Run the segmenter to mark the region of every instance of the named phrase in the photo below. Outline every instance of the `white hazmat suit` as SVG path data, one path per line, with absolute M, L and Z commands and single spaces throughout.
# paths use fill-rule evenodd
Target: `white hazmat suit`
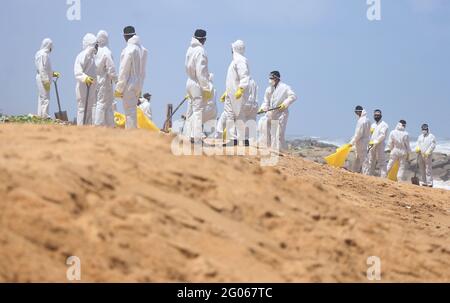
M 387 168 L 387 172 L 390 172 L 396 162 L 399 161 L 399 166 L 400 164 L 398 175 L 399 180 L 405 181 L 405 173 L 409 156 L 409 154 L 411 151 L 409 136 L 408 132 L 406 132 L 405 127 L 400 123 L 395 127 L 397 128 L 390 133 L 388 142 L 387 146 L 387 150 L 392 152 L 390 154 L 390 159 Z
M 271 109 L 277 108 L 283 104 L 288 109 L 282 110 L 278 110 L 267 112 L 265 116 L 259 121 L 259 145 L 263 147 L 270 147 L 276 150 L 282 150 L 286 149 L 285 134 L 287 126 L 289 114 L 289 107 L 298 99 L 295 93 L 291 88 L 291 87 L 280 81 L 277 86 L 269 86 L 266 90 L 263 104 L 261 109 L 264 111 Z M 278 122 L 278 125 L 273 125 L 274 122 Z
M 97 73 L 98 73 L 97 80 L 97 101 L 95 119 L 95 126 L 101 126 L 114 127 L 114 114 L 113 110 L 114 92 L 113 83 L 117 82 L 117 75 L 112 54 L 108 46 L 109 42 L 108 34 L 104 31 L 100 31 L 97 35 L 97 39 L 99 46 L 98 52 L 96 57 Z
M 152 115 L 151 102 L 145 98 L 140 98 L 139 100 L 140 102 L 139 107 L 143 112 L 146 117 L 150 120 L 152 121 Z
M 44 118 L 49 118 L 50 86 L 53 76 L 53 72 L 49 55 L 52 50 L 53 44 L 50 39 L 47 38 L 43 40 L 40 50 L 36 53 L 35 58 L 35 64 L 37 73 L 36 77 L 36 81 L 38 89 L 38 111 L 37 116 Z M 48 89 L 45 88 L 44 83 L 47 83 Z
M 432 158 L 433 153 L 436 148 L 436 140 L 435 136 L 428 132 L 426 135 L 423 134 L 419 136 L 417 143 L 417 148 L 418 146 L 420 152 L 418 155 L 418 163 L 420 171 L 420 177 L 422 185 L 429 186 L 433 186 Z
M 255 82 L 251 79 L 249 66 L 247 58 L 245 56 L 245 45 L 243 41 L 239 40 L 232 44 L 233 55 L 233 59 L 228 69 L 226 80 L 226 97 L 224 106 L 224 110 L 226 114 L 226 126 L 230 131 L 228 132 L 230 140 L 246 140 L 246 130 L 245 126 L 247 122 L 249 109 L 244 107 L 248 105 L 251 96 L 251 90 L 255 88 L 250 86 L 251 81 L 255 86 Z M 243 90 L 242 96 L 238 99 L 235 95 L 239 89 Z M 248 112 L 244 112 L 246 108 Z M 252 91 L 254 97 L 255 93 Z
M 373 131 L 370 141 L 373 145 L 369 152 L 363 168 L 363 174 L 368 175 L 375 176 L 375 169 L 378 167 L 380 171 L 382 179 L 387 176 L 387 166 L 385 154 L 386 141 L 389 127 L 387 123 L 383 121 L 373 123 L 371 127 L 371 131 Z
M 146 68 L 148 57 L 148 50 L 143 47 L 140 42 L 140 38 L 136 35 L 128 40 L 126 48 L 121 52 L 120 68 L 118 80 L 116 87 L 116 91 L 120 92 L 123 96 L 123 104 L 126 117 L 126 128 L 128 129 L 137 128 L 137 108 L 138 100 L 142 92 L 144 82 L 146 75 Z
M 362 171 L 362 167 L 367 157 L 367 151 L 371 136 L 371 125 L 370 121 L 367 117 L 367 113 L 364 109 L 361 115 L 358 120 L 355 130 L 355 133 L 350 143 L 351 145 L 355 147 L 355 152 L 356 156 L 352 167 L 352 171 L 359 173 Z
M 185 135 L 193 139 L 197 142 L 205 137 L 203 133 L 203 116 L 206 104 L 209 100 L 204 99 L 205 92 L 211 94 L 213 90 L 213 85 L 210 79 L 210 74 L 208 68 L 208 59 L 206 51 L 203 45 L 196 38 L 192 38 L 190 46 L 187 51 L 185 63 L 186 72 L 188 77 L 186 89 L 190 99 L 190 104 L 191 110 L 189 110 L 186 119 Z
M 97 39 L 95 35 L 91 34 L 87 34 L 83 39 L 83 51 L 77 56 L 74 67 L 74 73 L 77 81 L 76 85 L 77 111 L 77 122 L 78 126 L 83 125 L 86 114 L 86 125 L 93 125 L 93 114 L 96 103 L 96 93 L 97 85 L 96 80 L 92 85 L 88 86 L 86 83 L 86 79 L 90 77 L 97 80 L 97 70 L 95 62 L 96 49 Z M 87 113 L 85 111 L 87 101 Z

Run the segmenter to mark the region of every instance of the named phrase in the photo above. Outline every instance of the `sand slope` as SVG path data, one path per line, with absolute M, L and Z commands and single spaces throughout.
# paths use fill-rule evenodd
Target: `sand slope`
M 209 282 L 232 281 L 248 282 L 357 281 L 366 282 L 367 258 L 372 255 L 382 258 L 382 281 L 450 281 L 450 192 L 415 187 L 347 173 L 292 157 L 283 157 L 277 168 L 260 168 L 258 158 L 234 157 L 174 157 L 170 151 L 171 138 L 146 132 L 51 126 L 0 125 L 0 281 L 66 281 L 66 257 L 76 255 L 82 260 L 82 281 L 170 281 Z

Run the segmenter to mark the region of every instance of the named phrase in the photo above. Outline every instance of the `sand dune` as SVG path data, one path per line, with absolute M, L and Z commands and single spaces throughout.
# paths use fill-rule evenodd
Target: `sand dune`
M 450 192 L 416 187 L 348 173 L 290 156 L 283 157 L 278 167 L 261 168 L 257 157 L 174 157 L 170 150 L 171 137 L 144 132 L 53 126 L 0 125 L 0 281 L 21 282 L 66 281 L 67 257 L 78 256 L 82 263 L 82 281 L 164 282 L 169 281 L 210 282 L 334 282 L 349 281 L 366 282 L 367 257 L 378 256 L 382 262 L 382 281 L 450 281 Z

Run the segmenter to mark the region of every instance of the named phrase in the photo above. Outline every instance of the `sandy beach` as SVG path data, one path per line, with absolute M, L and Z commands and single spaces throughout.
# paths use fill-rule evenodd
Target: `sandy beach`
M 284 156 L 277 167 L 261 167 L 259 157 L 175 157 L 170 148 L 172 137 L 143 131 L 129 131 L 61 126 L 0 125 L 0 282 L 66 282 L 66 259 L 71 256 L 78 256 L 82 263 L 82 282 L 367 282 L 367 259 L 371 256 L 378 256 L 382 263 L 382 282 L 450 282 L 450 192 L 401 184 L 335 169 L 294 156 Z

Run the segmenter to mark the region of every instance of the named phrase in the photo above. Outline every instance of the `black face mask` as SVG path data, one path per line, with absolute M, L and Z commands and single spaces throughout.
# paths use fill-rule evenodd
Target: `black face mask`
M 380 122 L 382 120 L 382 116 L 374 116 L 374 120 L 377 122 Z

